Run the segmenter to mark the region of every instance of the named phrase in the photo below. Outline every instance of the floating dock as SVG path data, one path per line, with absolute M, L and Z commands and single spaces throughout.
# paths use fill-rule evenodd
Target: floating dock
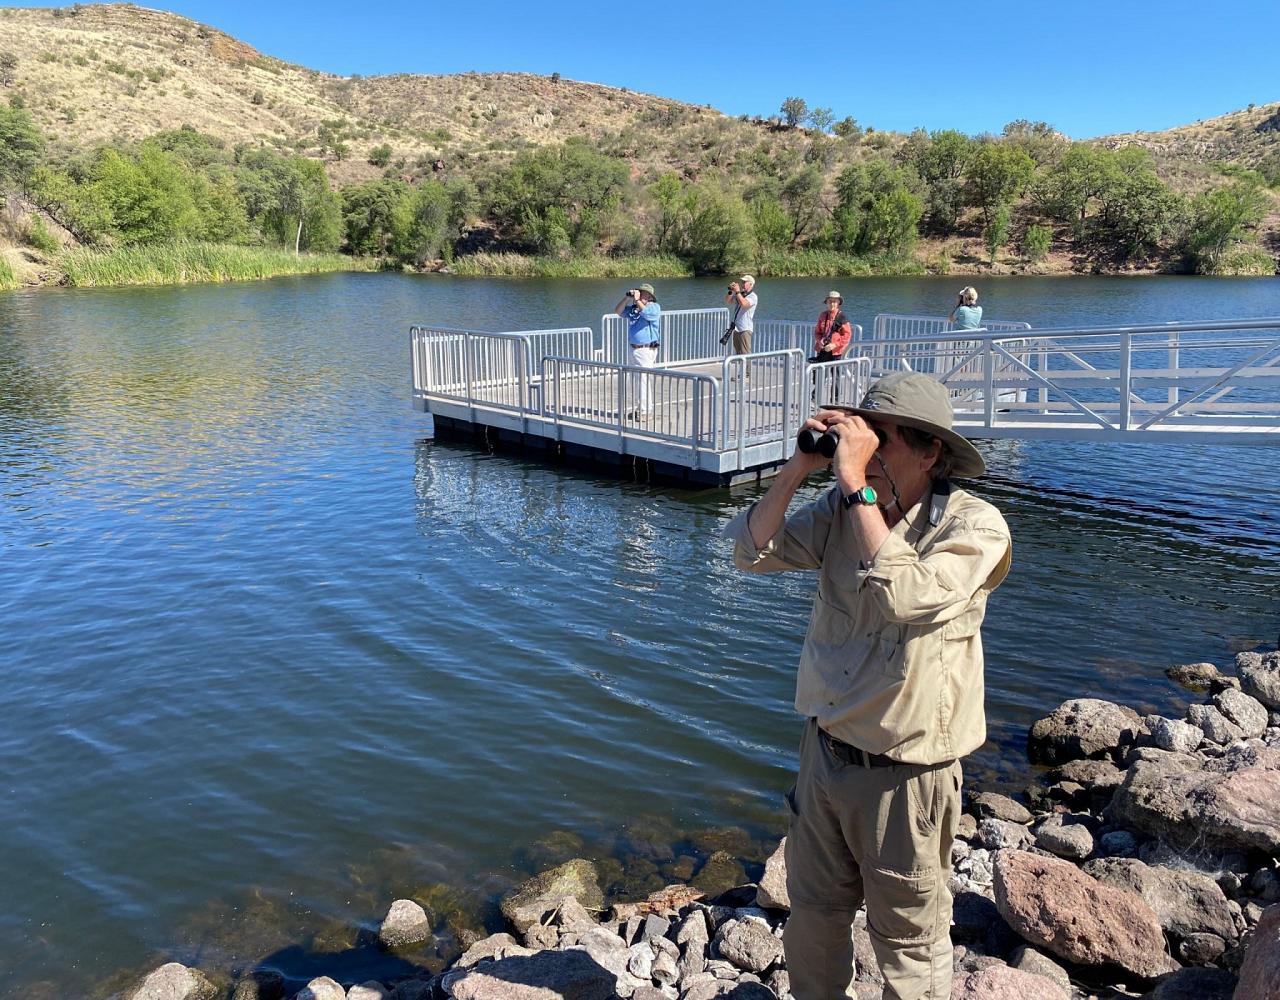
M 973 438 L 1229 441 L 1233 443 L 1280 442 L 1280 319 L 1036 331 L 1024 322 L 990 322 L 982 330 L 952 331 L 944 318 L 881 314 L 868 335 L 857 326 L 845 359 L 810 365 L 811 322 L 757 320 L 752 354 L 726 356 L 718 340 L 730 320 L 725 308 L 663 312 L 657 368 L 630 367 L 623 323 L 616 315 L 604 315 L 598 328 L 493 332 L 412 326 L 413 405 L 434 417 L 437 437 L 469 440 L 645 481 L 693 486 L 724 486 L 769 477 L 792 453 L 797 432 L 818 402 L 860 399 L 874 377 L 905 368 L 932 374 L 950 388 L 959 432 Z

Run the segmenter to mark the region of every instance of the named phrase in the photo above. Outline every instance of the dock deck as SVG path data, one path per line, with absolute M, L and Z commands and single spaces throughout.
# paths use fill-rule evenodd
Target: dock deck
M 718 337 L 729 321 L 726 309 L 664 312 L 658 368 L 640 369 L 625 364 L 625 334 L 617 316 L 603 316 L 599 335 L 589 328 L 498 333 L 414 326 L 411 330 L 414 404 L 434 416 L 439 437 L 465 438 L 652 481 L 716 487 L 768 477 L 791 455 L 798 428 L 821 400 L 860 400 L 871 380 L 887 372 L 907 368 L 935 375 L 950 388 L 959 432 L 973 438 L 1230 441 L 1236 443 L 1280 442 L 1280 320 L 1034 331 L 1025 323 L 991 323 L 980 331 L 953 331 L 935 317 L 878 316 L 871 337 L 858 328 L 845 360 L 809 365 L 810 324 L 797 321 L 757 321 L 755 354 L 725 357 Z

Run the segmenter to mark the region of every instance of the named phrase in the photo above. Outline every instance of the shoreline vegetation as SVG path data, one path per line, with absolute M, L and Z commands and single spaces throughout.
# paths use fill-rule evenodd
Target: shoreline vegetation
M 377 269 L 378 261 L 337 254 L 312 253 L 294 254 L 291 250 L 195 242 L 120 247 L 104 250 L 77 248 L 66 250 L 59 255 L 58 264 L 62 272 L 62 284 L 78 288 L 139 285 L 163 285 L 254 280 L 287 275 L 310 274 L 337 271 L 366 271 Z
M 1070 699 L 1029 727 L 1026 753 L 1036 772 L 1023 789 L 967 790 L 952 851 L 954 1000 L 1020 996 L 1048 1000 L 1117 1000 L 1121 997 L 1221 999 L 1272 997 L 1280 961 L 1280 830 L 1267 806 L 1280 791 L 1280 651 L 1237 653 L 1233 675 L 1207 662 L 1172 666 L 1165 675 L 1196 694 L 1180 719 L 1140 713 L 1127 706 L 1095 698 Z M 642 827 L 637 838 L 619 835 L 628 878 L 618 858 L 586 859 L 578 835 L 560 830 L 541 841 L 539 873 L 503 894 L 482 928 L 478 914 L 464 915 L 453 892 L 405 883 L 381 920 L 350 916 L 362 931 L 342 948 L 328 940 L 308 965 L 314 978 L 288 981 L 269 961 L 235 968 L 190 968 L 172 960 L 143 977 L 122 973 L 109 988 L 122 1000 L 283 1000 L 488 1000 L 537 995 L 686 1000 L 786 1000 L 791 996 L 781 937 L 790 912 L 784 850 L 775 835 L 758 844 L 740 827 L 707 831 L 700 850 L 652 839 Z M 863 909 L 854 918 L 854 997 L 878 1000 L 883 987 Z M 362 949 L 381 960 L 385 982 L 353 982 L 340 963 Z

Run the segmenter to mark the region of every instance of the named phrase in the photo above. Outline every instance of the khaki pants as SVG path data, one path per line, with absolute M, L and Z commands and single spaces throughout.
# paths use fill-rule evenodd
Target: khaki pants
M 733 348 L 733 354 L 738 355 L 751 354 L 753 330 L 740 330 L 735 328 L 732 338 Z
M 783 935 L 791 989 L 796 1000 L 834 1000 L 845 997 L 855 971 L 851 930 L 856 909 L 866 900 L 868 932 L 885 981 L 885 1000 L 950 1000 L 952 979 L 952 948 L 949 935 L 952 901 L 947 885 L 951 847 L 960 817 L 960 762 L 867 768 L 833 758 L 814 720 L 808 721 L 801 741 L 799 781 L 787 799 L 793 810 L 785 850 L 787 884 L 792 910 Z

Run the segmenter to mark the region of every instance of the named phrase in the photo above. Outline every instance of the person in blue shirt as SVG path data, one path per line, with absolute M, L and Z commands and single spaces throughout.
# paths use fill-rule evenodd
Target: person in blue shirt
M 646 283 L 629 290 L 615 308 L 615 313 L 623 317 L 628 325 L 628 340 L 631 364 L 638 368 L 652 368 L 656 366 L 660 340 L 659 336 L 661 311 L 653 285 Z M 649 390 L 650 378 L 637 371 L 628 377 L 629 418 L 636 419 L 652 411 L 652 403 Z
M 971 286 L 966 286 L 958 295 L 957 305 L 952 311 L 948 318 L 954 329 L 961 330 L 972 330 L 981 328 L 982 307 L 977 305 L 978 295 L 976 289 Z

